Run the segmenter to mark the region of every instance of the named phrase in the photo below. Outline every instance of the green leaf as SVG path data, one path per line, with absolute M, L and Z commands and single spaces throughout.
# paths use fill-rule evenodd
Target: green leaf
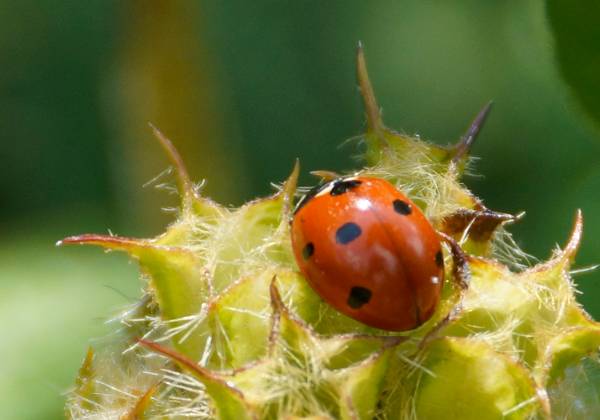
M 600 125 L 600 27 L 598 23 L 600 19 L 600 2 L 593 0 L 564 1 L 558 0 L 550 0 L 546 2 L 548 20 L 554 37 L 556 58 L 562 77 L 572 90 L 579 103 L 596 124 Z

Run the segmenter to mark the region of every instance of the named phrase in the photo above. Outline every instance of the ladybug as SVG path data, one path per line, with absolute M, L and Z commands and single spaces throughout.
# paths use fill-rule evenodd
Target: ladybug
M 369 326 L 392 331 L 404 331 L 417 328 L 431 317 L 439 301 L 444 278 L 444 264 L 440 238 L 435 230 L 418 207 L 390 183 L 382 179 L 367 177 L 345 177 L 330 181 L 311 190 L 297 203 L 291 223 L 291 236 L 294 254 L 299 267 L 311 286 L 326 302 L 339 311 Z

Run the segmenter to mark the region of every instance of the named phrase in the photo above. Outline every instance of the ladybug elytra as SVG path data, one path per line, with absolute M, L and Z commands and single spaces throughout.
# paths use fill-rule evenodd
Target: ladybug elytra
M 330 181 L 313 189 L 300 200 L 294 212 L 291 231 L 293 250 L 300 269 L 313 289 L 329 304 L 339 311 L 369 326 L 394 331 L 404 331 L 418 327 L 432 316 L 439 301 L 444 278 L 444 263 L 439 236 L 418 207 L 386 180 L 368 177 L 346 177 Z

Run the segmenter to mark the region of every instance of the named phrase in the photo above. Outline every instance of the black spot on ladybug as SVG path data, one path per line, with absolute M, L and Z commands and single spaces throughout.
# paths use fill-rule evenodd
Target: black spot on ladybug
M 354 286 L 351 290 L 347 300 L 347 304 L 354 309 L 358 309 L 369 302 L 372 296 L 372 292 L 368 289 L 360 286 Z
M 441 268 L 445 267 L 444 266 L 444 262 L 443 255 L 441 250 L 440 250 L 436 253 L 435 257 L 435 261 L 437 266 Z
M 346 193 L 346 192 L 359 186 L 362 182 L 358 180 L 339 180 L 335 181 L 330 193 L 331 196 L 337 196 Z
M 410 215 L 412 211 L 411 205 L 403 200 L 397 199 L 393 201 L 393 206 L 395 211 L 400 214 L 403 215 Z
M 343 225 L 337 229 L 336 234 L 336 242 L 343 244 L 347 244 L 360 236 L 362 232 L 361 228 L 357 224 L 352 222 L 348 222 Z
M 302 255 L 305 260 L 307 260 L 313 255 L 314 251 L 314 244 L 311 242 L 310 242 L 306 244 L 302 251 Z

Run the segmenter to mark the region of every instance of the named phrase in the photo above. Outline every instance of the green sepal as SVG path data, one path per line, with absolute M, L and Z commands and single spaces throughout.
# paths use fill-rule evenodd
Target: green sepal
M 333 370 L 343 369 L 360 362 L 383 349 L 404 341 L 406 337 L 354 333 L 350 334 L 337 334 L 332 336 L 319 334 L 308 324 L 286 306 L 279 291 L 282 281 L 279 276 L 274 278 L 270 285 L 271 304 L 273 308 L 272 325 L 269 356 L 276 357 L 283 350 L 285 354 L 293 356 L 293 364 L 307 356 L 317 354 L 324 369 Z
M 362 45 L 360 43 L 357 48 L 356 73 L 365 111 L 367 129 L 364 138 L 366 145 L 366 150 L 364 155 L 367 165 L 372 166 L 388 167 L 390 169 L 397 169 L 402 173 L 402 168 L 393 167 L 393 163 L 404 159 L 413 166 L 420 165 L 428 167 L 431 172 L 444 173 L 453 169 L 458 177 L 465 171 L 468 161 L 468 154 L 471 147 L 484 123 L 491 108 L 492 102 L 486 104 L 473 121 L 465 134 L 457 144 L 447 147 L 427 143 L 418 138 L 414 138 L 397 132 L 386 127 L 383 121 L 381 114 L 368 73 Z M 391 171 L 390 176 L 394 178 L 395 172 Z
M 162 318 L 166 320 L 175 320 L 198 314 L 209 295 L 209 286 L 204 272 L 200 263 L 193 253 L 186 249 L 178 247 L 169 247 L 154 244 L 152 240 L 146 240 L 92 234 L 66 238 L 60 243 L 69 244 L 87 244 L 98 245 L 110 250 L 124 251 L 132 258 L 138 261 L 142 272 L 146 274 L 150 280 L 149 285 L 152 296 L 158 304 Z M 174 342 L 178 349 L 187 355 L 192 357 L 197 356 L 200 349 L 201 341 L 199 337 L 192 335 L 186 336 L 183 332 L 174 335 Z
M 600 324 L 590 321 L 590 327 L 586 328 L 575 328 L 555 337 L 548 343 L 545 358 L 545 363 L 542 364 L 547 368 L 546 376 L 546 385 L 551 386 L 557 381 L 563 378 L 567 368 L 581 361 L 584 357 L 597 354 L 600 350 Z
M 274 274 L 270 270 L 263 273 L 240 279 L 222 292 L 218 297 L 210 303 L 208 313 L 208 324 L 200 332 L 205 333 L 212 343 L 212 353 L 208 365 L 213 368 L 224 369 L 237 369 L 266 355 L 268 348 L 272 325 L 271 317 L 272 313 L 269 290 Z M 289 275 L 282 273 L 279 277 L 289 279 Z
M 93 409 L 94 403 L 97 403 L 97 399 L 95 394 L 96 390 L 95 382 L 96 372 L 94 365 L 94 361 L 95 353 L 92 347 L 88 347 L 86 356 L 79 370 L 75 383 L 75 388 L 73 393 L 81 402 L 81 408 L 85 410 Z M 65 414 L 70 418 L 70 412 Z
M 577 360 L 577 363 L 565 367 L 565 371 L 561 373 L 561 377 L 552 384 L 548 386 L 547 391 L 551 405 L 553 418 L 560 419 L 594 420 L 598 418 L 598 414 L 600 411 L 600 355 L 598 352 L 588 357 Z
M 459 419 L 463 420 L 496 419 L 526 419 L 546 404 L 538 395 L 535 384 L 524 366 L 497 352 L 487 343 L 466 338 L 443 337 L 429 343 L 423 360 L 419 362 L 421 368 L 420 375 L 416 382 L 414 407 L 416 417 L 426 419 Z
M 151 406 L 153 401 L 152 399 L 159 387 L 160 383 L 159 382 L 150 386 L 142 395 L 138 397 L 133 408 L 127 413 L 119 418 L 119 420 L 141 420 L 145 419 L 145 415 Z
M 218 373 L 209 370 L 202 367 L 184 355 L 152 342 L 140 340 L 140 344 L 171 359 L 196 378 L 205 386 L 206 392 L 210 397 L 214 405 L 215 412 L 220 420 L 253 420 L 258 418 L 256 410 L 246 401 L 242 392 L 229 382 L 227 377 Z
M 494 238 L 494 234 L 498 229 L 506 224 L 517 221 L 522 215 L 515 216 L 508 214 L 495 212 L 486 208 L 482 205 L 476 203 L 473 209 L 468 208 L 460 209 L 443 217 L 436 225 L 439 230 L 449 235 L 461 244 L 461 248 L 465 253 L 477 256 L 490 256 L 492 251 L 492 243 Z
M 181 199 L 181 207 L 184 217 L 192 215 L 196 217 L 210 219 L 217 218 L 226 212 L 225 208 L 213 201 L 200 195 L 197 188 L 192 181 L 185 164 L 181 156 L 169 138 L 168 138 L 157 128 L 151 124 L 149 124 L 156 138 L 162 147 L 175 170 L 176 185 Z
M 382 351 L 377 352 L 367 359 L 356 365 L 345 369 L 339 373 L 338 377 L 340 384 L 339 398 L 341 411 L 339 416 L 343 419 L 353 420 L 358 419 L 373 419 L 379 410 L 378 404 L 381 398 L 381 394 L 385 381 L 394 347 L 390 346 Z
M 460 183 L 460 178 L 468 167 L 470 150 L 491 108 L 491 101 L 483 107 L 459 142 L 451 146 L 444 147 L 428 143 L 421 139 L 402 134 L 388 128 L 384 125 L 368 74 L 362 46 L 359 45 L 357 57 L 357 71 L 359 87 L 362 95 L 367 123 L 367 127 L 364 139 L 366 146 L 364 157 L 368 167 L 363 170 L 361 174 L 385 178 L 410 197 L 425 213 L 435 228 L 459 240 L 465 252 L 481 256 L 489 256 L 493 249 L 493 241 L 496 230 L 504 224 L 518 220 L 513 216 L 489 210 Z
M 213 264 L 212 279 L 215 293 L 219 293 L 239 278 L 259 273 L 278 264 L 286 268 L 294 262 L 289 239 L 289 222 L 292 210 L 293 198 L 299 173 L 299 165 L 297 161 L 293 170 L 281 189 L 275 194 L 266 198 L 253 201 L 230 213 L 228 217 L 221 222 L 221 228 L 208 239 L 204 245 L 208 250 L 215 249 L 210 259 L 218 262 Z M 212 260 L 207 262 L 212 265 Z

